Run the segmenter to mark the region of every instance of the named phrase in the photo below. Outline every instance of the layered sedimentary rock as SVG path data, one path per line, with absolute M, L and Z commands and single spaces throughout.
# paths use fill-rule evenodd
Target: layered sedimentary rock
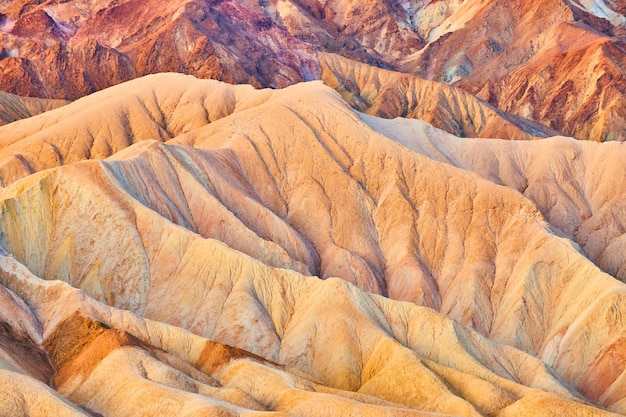
M 512 348 L 498 345 L 425 308 L 373 296 L 336 279 L 322 281 L 281 270 L 272 270 L 212 240 L 197 244 L 223 255 L 215 266 L 223 272 L 203 284 L 209 292 L 224 291 L 225 300 L 203 301 L 220 308 L 220 320 L 227 328 L 219 336 L 216 328 L 212 337 L 248 347 L 283 362 L 282 366 L 245 351 L 216 343 L 181 328 L 145 318 L 131 312 L 106 306 L 63 282 L 41 280 L 11 258 L 2 258 L 0 279 L 36 307 L 31 314 L 44 324 L 34 336 L 44 339 L 43 346 L 58 370 L 52 382 L 57 392 L 15 370 L 5 373 L 11 384 L 2 385 L 6 400 L 0 405 L 2 412 L 14 415 L 40 415 L 57 410 L 67 415 L 98 413 L 104 415 L 268 415 L 336 415 L 355 414 L 377 416 L 478 416 L 487 414 L 518 415 L 520 408 L 529 415 L 551 412 L 561 415 L 602 416 L 613 415 L 586 404 L 536 359 Z M 249 319 L 276 329 L 276 346 L 266 346 L 271 333 L 259 333 L 260 338 L 233 329 L 250 326 Z M 342 337 L 346 348 L 328 350 L 327 338 Z M 253 268 L 254 274 L 225 274 L 229 268 Z M 39 408 L 23 406 L 37 398 Z M 433 333 L 434 337 L 425 341 L 421 332 Z M 172 321 L 185 315 L 173 310 Z M 171 300 L 160 299 L 161 308 Z M 201 296 L 190 291 L 186 298 Z M 441 345 L 433 351 L 431 341 Z M 19 395 L 10 388 L 21 388 Z M 11 401 L 22 396 L 26 401 Z
M 624 5 L 618 1 L 576 1 L 552 0 L 539 2 L 459 0 L 376 2 L 366 5 L 354 0 L 315 1 L 311 0 L 276 0 L 257 2 L 230 0 L 209 2 L 190 0 L 164 1 L 110 0 L 42 3 L 31 0 L 11 0 L 0 6 L 0 89 L 19 95 L 72 99 L 142 75 L 166 71 L 182 72 L 204 78 L 280 88 L 300 81 L 321 78 L 318 53 L 331 52 L 356 61 L 434 81 L 454 84 L 499 109 L 537 122 L 549 128 L 577 138 L 597 141 L 624 140 L 626 77 L 626 57 Z M 380 105 L 385 112 L 392 113 L 397 109 Z M 425 113 L 425 120 L 437 117 Z M 495 130 L 505 134 L 510 128 Z
M 459 137 L 504 138 L 518 140 L 525 140 L 556 135 L 558 132 L 534 121 L 503 112 L 463 90 L 441 83 L 426 80 L 412 75 L 381 69 L 354 61 L 332 54 L 319 54 L 322 67 L 322 79 L 325 84 L 337 90 L 348 103 L 361 112 L 389 119 L 399 117 L 419 119 Z
M 604 270 L 623 281 L 626 277 L 622 255 L 624 251 L 624 228 L 620 219 L 626 214 L 624 203 L 626 199 L 624 181 L 626 173 L 621 162 L 626 158 L 626 149 L 619 143 L 600 145 L 564 137 L 556 137 L 534 142 L 513 142 L 501 140 L 490 140 L 479 143 L 464 140 L 445 133 L 421 121 L 396 119 L 388 121 L 363 115 L 364 120 L 373 128 L 413 150 L 431 158 L 473 171 L 495 183 L 517 190 L 534 203 L 556 233 L 576 242 L 590 259 Z
M 142 75 L 158 72 L 175 71 L 231 82 L 278 87 L 316 77 L 319 72 L 312 48 L 276 25 L 257 8 L 249 7 L 237 1 L 207 2 L 182 0 L 173 2 L 153 1 L 133 1 L 119 2 L 105 1 L 93 2 L 85 1 L 44 4 L 28 2 L 10 2 L 0 9 L 0 42 L 4 56 L 0 63 L 0 88 L 20 95 L 43 97 L 73 99 Z
M 621 30 L 605 20 L 597 18 L 569 2 L 554 0 L 542 2 L 490 2 L 466 1 L 440 26 L 444 31 L 433 30 L 428 45 L 407 59 L 401 69 L 431 79 L 450 82 L 484 99 L 502 110 L 533 119 L 578 138 L 598 141 L 623 139 L 625 77 L 624 73 L 625 45 L 620 35 Z
M 8 253 L 0 258 L 3 303 L 13 306 L 6 318 L 8 356 L 32 358 L 7 370 L 25 375 L 33 393 L 56 407 L 106 415 L 134 415 L 139 398 L 149 398 L 144 413 L 253 415 L 264 410 L 301 415 L 540 415 L 609 415 L 593 404 L 626 413 L 621 348 L 625 286 L 587 260 L 572 239 L 580 237 L 562 225 L 576 222 L 578 200 L 560 210 L 541 198 L 542 182 L 569 166 L 571 145 L 554 140 L 550 162 L 535 158 L 529 141 L 519 145 L 519 159 L 527 152 L 529 161 L 514 173 L 515 152 L 507 163 L 501 142 L 479 141 L 495 154 L 503 153 L 498 171 L 479 148 L 463 147 L 439 132 L 425 130 L 413 150 L 405 123 L 421 125 L 419 121 L 385 121 L 357 114 L 332 90 L 315 81 L 272 92 L 167 74 L 136 80 L 29 119 L 1 127 L 2 149 L 0 168 L 5 186 L 0 192 L 0 244 Z M 619 205 L 601 203 L 609 195 L 600 190 L 588 198 L 615 214 L 592 222 L 600 237 L 619 231 Z M 596 143 L 595 151 L 579 150 L 585 164 L 615 149 Z M 526 197 L 514 189 L 527 180 Z M 21 403 L 7 410 L 30 410 Z M 486 178 L 458 168 L 472 168 Z
M 0 92 L 0 125 L 7 124 L 19 120 L 31 117 L 52 109 L 60 107 L 68 103 L 68 102 L 61 100 L 51 100 L 23 97 L 4 92 Z

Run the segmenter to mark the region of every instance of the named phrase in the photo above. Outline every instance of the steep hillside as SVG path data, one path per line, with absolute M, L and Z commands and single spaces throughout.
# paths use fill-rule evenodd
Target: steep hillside
M 209 2 L 184 0 L 164 2 L 159 0 L 114 2 L 104 1 L 50 2 L 12 1 L 0 6 L 0 45 L 5 53 L 0 65 L 0 89 L 25 96 L 75 99 L 90 93 L 142 75 L 158 72 L 173 71 L 193 74 L 199 77 L 223 80 L 228 82 L 278 87 L 313 78 L 319 73 L 313 48 L 289 35 L 285 30 L 277 26 L 261 11 L 236 1 Z
M 369 114 L 385 118 L 403 117 L 423 120 L 454 135 L 463 137 L 504 138 L 518 140 L 525 140 L 555 135 L 559 133 L 536 122 L 503 112 L 463 90 L 441 83 L 430 81 L 410 75 L 386 70 L 349 60 L 333 54 L 320 54 L 322 69 L 321 77 L 325 84 L 337 90 L 348 103 L 358 110 Z
M 19 120 L 31 117 L 52 109 L 60 107 L 68 103 L 68 102 L 61 100 L 51 100 L 31 98 L 22 97 L 4 92 L 0 92 L 0 126 L 6 124 Z
M 625 101 L 626 81 L 624 72 L 626 55 L 622 31 L 605 20 L 599 19 L 567 1 L 555 0 L 531 3 L 518 0 L 507 2 L 482 2 L 473 0 L 464 2 L 442 25 L 446 30 L 431 37 L 429 44 L 405 60 L 400 69 L 433 80 L 449 82 L 472 93 L 505 111 L 535 120 L 580 139 L 601 140 L 624 140 Z
M 440 161 L 473 171 L 495 183 L 504 185 L 520 192 L 534 203 L 556 233 L 576 242 L 590 259 L 604 270 L 623 281 L 626 280 L 626 271 L 622 256 L 624 252 L 624 227 L 622 219 L 626 213 L 626 174 L 622 162 L 626 157 L 626 149 L 621 143 L 599 144 L 577 141 L 570 138 L 558 137 L 532 142 L 513 142 L 501 140 L 490 140 L 483 142 L 467 141 L 438 130 L 423 122 L 414 120 L 383 120 L 363 115 L 364 120 L 374 129 L 414 151 Z
M 86 159 L 104 159 L 134 143 L 149 139 L 167 140 L 268 99 L 274 94 L 271 90 L 264 90 L 252 95 L 254 89 L 250 86 L 234 87 L 218 83 L 207 84 L 193 78 L 170 74 L 142 78 L 133 83 L 124 84 L 84 98 L 55 111 L 0 127 L 0 175 L 3 186 L 29 174 L 53 167 Z M 155 82 L 164 84 L 155 88 Z
M 323 53 L 334 53 L 357 62 L 404 73 L 396 77 L 408 80 L 414 76 L 459 87 L 503 111 L 544 125 L 532 127 L 539 132 L 558 131 L 574 137 L 594 141 L 623 140 L 626 123 L 626 57 L 624 5 L 620 1 L 578 0 L 519 1 L 439 0 L 376 1 L 366 4 L 352 0 L 270 0 L 258 2 L 239 0 L 114 1 L 110 0 L 64 2 L 25 0 L 9 0 L 0 5 L 0 89 L 23 96 L 73 99 L 145 74 L 172 71 L 239 84 L 246 83 L 259 87 L 281 87 L 321 77 L 320 54 L 328 72 L 344 73 L 345 60 L 338 68 L 327 68 L 339 61 L 323 58 Z M 387 113 L 396 114 L 397 103 L 371 103 Z M 489 131 L 521 137 L 508 127 Z M 507 116 L 507 123 L 522 123 Z M 339 84 L 339 89 L 348 85 L 350 80 Z M 411 102 L 411 96 L 399 99 Z
M 223 84 L 175 74 L 163 74 L 139 79 L 0 129 L 4 141 L 2 175 L 7 186 L 0 191 L 0 245 L 10 254 L 0 258 L 6 305 L 7 355 L 27 359 L 7 370 L 28 376 L 23 384 L 55 407 L 71 407 L 58 393 L 85 411 L 109 415 L 135 415 L 139 398 L 150 398 L 145 415 L 160 413 L 250 415 L 266 410 L 302 415 L 480 415 L 608 415 L 590 403 L 626 414 L 622 356 L 624 284 L 598 269 L 571 240 L 582 236 L 565 227 L 584 206 L 577 200 L 556 208 L 540 198 L 560 183 L 550 173 L 565 175 L 575 148 L 551 139 L 537 145 L 552 146 L 552 154 L 540 160 L 530 141 L 519 144 L 508 163 L 503 142 L 473 141 L 484 147 L 467 147 L 438 131 L 414 128 L 419 140 L 412 146 L 410 126 L 423 126 L 419 121 L 383 120 L 357 114 L 335 92 L 316 81 L 275 91 Z M 619 233 L 619 206 L 600 188 L 588 198 L 611 214 L 591 221 L 601 237 Z M 578 157 L 594 172 L 592 161 L 616 150 L 617 144 L 585 144 Z M 623 175 L 614 170 L 613 193 L 620 194 Z M 20 148 L 23 170 L 10 170 Z M 512 189 L 527 180 L 526 197 Z M 381 132 L 407 144 L 427 157 L 387 138 Z M 490 155 L 501 155 L 502 165 L 491 165 Z M 5 409 L 30 411 L 20 402 Z M 478 171 L 485 179 L 449 163 Z M 93 152 L 96 143 L 108 152 Z M 50 382 L 56 393 L 40 384 Z
M 28 370 L 16 368 L 0 372 L 11 383 L 2 385 L 5 400 L 0 405 L 3 414 L 34 416 L 56 411 L 68 415 L 211 415 L 246 416 L 264 415 L 339 416 L 353 413 L 366 416 L 416 416 L 425 417 L 499 415 L 542 415 L 546 412 L 575 416 L 607 416 L 614 415 L 584 403 L 578 395 L 570 391 L 540 361 L 512 348 L 496 344 L 423 307 L 372 296 L 337 279 L 322 281 L 268 268 L 212 240 L 202 241 L 179 229 L 172 238 L 191 237 L 198 251 L 210 249 L 218 275 L 200 272 L 195 283 L 206 292 L 204 296 L 191 288 L 184 295 L 186 301 L 201 300 L 201 317 L 218 319 L 211 338 L 251 348 L 285 364 L 281 366 L 239 349 L 214 342 L 184 330 L 189 312 L 173 310 L 170 321 L 184 321 L 174 326 L 104 305 L 62 282 L 41 280 L 11 258 L 0 257 L 0 281 L 16 292 L 0 287 L 18 303 L 24 303 L 13 294 L 18 293 L 34 308 L 21 316 L 41 324 L 29 335 L 40 340 L 57 372 L 52 382 L 56 392 L 28 375 Z M 179 300 L 166 297 L 158 300 L 159 310 L 181 305 Z M 328 350 L 329 340 L 336 345 L 337 337 L 342 339 L 341 349 Z M 152 282 L 157 289 L 179 282 Z M 15 355 L 14 345 L 3 352 Z M 251 322 L 255 324 L 256 333 L 249 334 Z M 422 333 L 432 334 L 434 338 L 424 339 Z

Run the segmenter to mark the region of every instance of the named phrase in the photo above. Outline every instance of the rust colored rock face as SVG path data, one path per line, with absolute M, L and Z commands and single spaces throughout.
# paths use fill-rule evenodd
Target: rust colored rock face
M 74 99 L 139 76 L 159 72 L 179 72 L 236 83 L 244 83 L 262 86 L 280 87 L 318 77 L 319 72 L 313 48 L 292 36 L 288 32 L 271 21 L 261 10 L 232 1 L 210 3 L 182 1 L 170 2 L 155 1 L 149 2 L 132 0 L 124 2 L 78 2 L 47 5 L 9 3 L 3 10 L 2 43 L 7 58 L 0 60 L 0 73 L 7 75 L 0 78 L 0 89 L 20 95 L 53 98 Z
M 624 93 L 626 86 L 624 76 L 624 43 L 618 35 L 622 30 L 566 2 L 558 1 L 531 2 L 514 1 L 510 2 L 465 2 L 458 12 L 463 18 L 464 23 L 440 35 L 423 49 L 407 59 L 401 67 L 403 71 L 414 72 L 423 77 L 451 83 L 472 93 L 501 109 L 539 122 L 577 138 L 599 141 L 624 139 L 621 127 L 624 123 Z
M 626 20 L 623 1 L 575 1 L 553 0 L 538 2 L 513 1 L 445 0 L 434 1 L 410 0 L 401 2 L 379 1 L 367 3 L 350 0 L 319 1 L 315 0 L 245 2 L 238 0 L 213 1 L 105 0 L 38 4 L 31 0 L 15 0 L 0 6 L 0 89 L 23 96 L 74 99 L 135 77 L 158 72 L 179 72 L 232 83 L 277 88 L 322 77 L 317 52 L 331 52 L 357 62 L 458 86 L 503 111 L 542 124 L 545 129 L 592 141 L 624 140 L 625 112 Z M 381 113 L 395 114 L 394 107 L 386 110 L 381 102 Z M 501 129 L 500 137 L 520 138 Z
M 343 58 L 333 54 L 319 54 L 322 67 L 322 79 L 324 83 L 338 91 L 346 101 L 358 110 L 376 116 L 390 119 L 398 117 L 420 119 L 457 136 L 473 138 L 505 138 L 515 140 L 525 140 L 556 135 L 560 133 L 534 121 L 503 112 L 461 89 L 444 84 L 397 72 L 384 70 Z

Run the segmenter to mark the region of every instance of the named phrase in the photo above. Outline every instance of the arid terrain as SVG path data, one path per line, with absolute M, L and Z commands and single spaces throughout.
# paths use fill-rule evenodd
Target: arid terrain
M 626 105 L 626 4 L 616 0 L 511 2 L 467 0 L 358 2 L 353 0 L 295 1 L 102 0 L 48 1 L 8 0 L 0 4 L 0 137 L 0 416 L 416 416 L 425 417 L 626 416 Z
M 344 88 L 385 117 L 423 115 L 432 121 L 433 98 L 423 105 L 410 99 L 400 106 L 397 101 L 387 109 L 384 99 L 406 83 L 423 92 L 425 80 L 452 85 L 465 92 L 431 86 L 459 99 L 468 92 L 504 113 L 507 124 L 526 125 L 522 130 L 532 135 L 546 136 L 545 131 L 558 132 L 580 139 L 597 141 L 626 140 L 626 22 L 622 0 L 545 0 L 541 2 L 481 0 L 379 0 L 367 5 L 358 0 L 266 0 L 255 2 L 244 0 L 88 0 L 64 1 L 6 0 L 0 4 L 0 89 L 17 95 L 70 100 L 146 74 L 174 71 L 233 83 L 275 88 L 334 75 L 328 85 Z M 360 67 L 361 63 L 399 73 L 380 76 L 383 97 L 363 96 L 353 89 L 372 90 L 373 86 L 350 78 L 350 66 Z M 455 128 L 447 132 L 467 137 L 479 137 L 490 132 L 502 133 L 496 137 L 521 138 L 510 126 L 483 130 Z M 471 104 L 473 97 L 456 104 L 470 106 L 454 110 L 473 120 L 481 117 L 481 106 Z M 328 59 L 326 53 L 336 54 L 345 59 Z
M 419 120 L 386 120 L 354 112 L 335 92 L 318 81 L 274 91 L 235 86 L 174 74 L 150 76 L 102 91 L 62 107 L 2 127 L 0 234 L 5 254 L 2 259 L 4 392 L 28 392 L 3 405 L 5 414 L 39 415 L 33 407 L 112 415 L 146 413 L 189 415 L 211 412 L 242 414 L 266 410 L 298 415 L 325 415 L 315 404 L 324 404 L 327 415 L 517 415 L 546 415 L 603 415 L 599 406 L 625 413 L 621 360 L 625 284 L 614 278 L 623 276 L 623 174 L 605 172 L 608 158 L 623 159 L 622 145 L 585 143 L 566 138 L 516 142 L 497 140 L 471 141 L 446 134 Z M 571 177 L 572 159 L 584 168 Z

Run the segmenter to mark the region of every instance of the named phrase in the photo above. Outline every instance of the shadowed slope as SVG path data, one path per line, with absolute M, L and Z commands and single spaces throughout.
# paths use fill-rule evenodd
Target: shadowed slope
M 521 139 L 530 139 L 556 135 L 556 131 L 536 122 L 502 112 L 465 91 L 444 84 L 426 80 L 407 74 L 384 70 L 331 54 L 319 54 L 322 67 L 322 79 L 325 84 L 337 90 L 348 103 L 358 110 L 373 115 L 386 118 L 402 117 L 420 119 L 457 136 L 466 137 Z
M 22 119 L 28 118 L 42 113 L 49 110 L 60 107 L 68 103 L 62 100 L 48 100 L 22 97 L 4 92 L 0 92 L 0 125 L 7 124 Z

